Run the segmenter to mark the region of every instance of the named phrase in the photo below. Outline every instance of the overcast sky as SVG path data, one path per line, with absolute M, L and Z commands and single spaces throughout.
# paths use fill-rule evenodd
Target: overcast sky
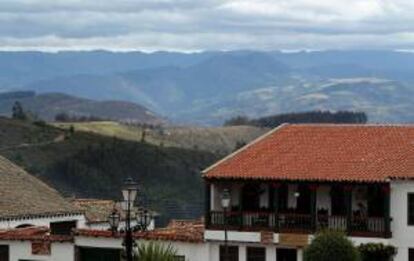
M 43 50 L 82 49 L 141 50 L 147 51 L 164 50 L 186 51 L 250 49 L 270 50 L 327 49 L 414 49 L 414 0 L 0 0 L 0 49 L 39 49 Z

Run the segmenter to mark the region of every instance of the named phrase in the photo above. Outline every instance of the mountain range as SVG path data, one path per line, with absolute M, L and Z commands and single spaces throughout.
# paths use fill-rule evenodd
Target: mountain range
M 92 117 L 107 120 L 112 120 L 137 123 L 156 124 L 165 123 L 164 119 L 142 106 L 131 102 L 111 100 L 98 101 L 84 98 L 77 97 L 61 93 L 49 93 L 37 94 L 32 91 L 21 91 L 17 92 L 7 92 L 0 95 L 0 115 L 6 116 L 10 116 L 14 102 L 19 101 L 22 105 L 24 110 L 32 113 L 44 120 L 49 121 L 53 121 L 58 114 L 65 114 L 69 117 Z
M 239 51 L 225 52 L 176 53 L 160 52 L 147 54 L 138 52 L 122 53 L 96 51 L 94 52 L 67 52 L 51 53 L 29 52 L 0 52 L 0 91 L 32 90 L 41 94 L 58 92 L 93 100 L 120 100 L 139 104 L 158 114 L 175 122 L 195 123 L 205 125 L 216 125 L 235 115 L 246 115 L 252 118 L 281 113 L 315 110 L 349 110 L 366 112 L 371 122 L 414 122 L 414 104 L 411 97 L 414 97 L 414 53 L 390 51 L 328 51 L 285 53 L 276 51 L 272 52 Z

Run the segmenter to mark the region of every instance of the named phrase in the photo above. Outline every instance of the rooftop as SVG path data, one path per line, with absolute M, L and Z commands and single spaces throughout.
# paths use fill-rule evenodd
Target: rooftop
M 203 242 L 204 238 L 204 222 L 200 220 L 180 220 L 182 221 L 173 220 L 167 227 L 144 232 L 137 232 L 133 234 L 134 238 L 139 239 L 149 240 L 172 241 L 176 241 L 194 243 L 198 243 Z M 74 232 L 76 236 L 93 237 L 116 238 L 124 235 L 119 233 L 114 234 L 110 231 L 98 230 L 83 229 L 79 229 Z
M 3 157 L 0 155 L 0 219 L 18 218 L 39 216 L 62 215 L 77 214 L 82 212 L 67 201 L 55 190 Z
M 25 228 L 20 228 L 4 230 L 0 230 L 0 240 L 8 240 L 31 241 L 46 241 L 65 242 L 74 240 L 72 236 L 58 235 L 51 235 L 49 228 L 45 227 L 27 227 Z
M 414 125 L 355 125 L 315 124 L 284 124 L 261 137 L 203 171 L 205 179 L 246 179 L 310 181 L 375 182 L 386 182 L 392 179 L 414 179 Z

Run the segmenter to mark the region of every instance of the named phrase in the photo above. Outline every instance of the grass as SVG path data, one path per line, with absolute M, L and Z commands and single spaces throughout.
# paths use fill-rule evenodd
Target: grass
M 47 125 L 40 127 L 30 123 L 0 118 L 0 124 L 2 132 L 11 134 L 10 140 L 5 136 L 0 137 L 0 147 L 7 145 L 17 145 L 35 140 L 45 142 L 40 144 L 36 143 L 28 146 L 18 146 L 0 150 L 0 154 L 11 160 L 50 185 L 66 196 L 71 196 L 93 198 L 120 199 L 120 189 L 125 178 L 130 176 L 141 185 L 143 195 L 140 196 L 146 203 L 162 215 L 161 221 L 164 225 L 170 218 L 199 218 L 203 210 L 203 184 L 200 174 L 200 170 L 208 166 L 224 155 L 198 150 L 173 147 L 167 147 L 124 139 L 120 139 L 85 131 L 76 131 L 71 134 L 66 130 Z M 64 135 L 65 139 L 55 139 Z
M 168 147 L 173 147 L 202 150 L 224 154 L 231 152 L 237 147 L 247 143 L 268 131 L 270 129 L 247 126 L 232 126 L 230 127 L 167 127 L 155 129 L 146 129 L 145 140 L 148 144 L 160 145 Z M 105 122 L 56 123 L 54 123 L 54 126 L 65 129 L 69 129 L 71 125 L 78 131 L 88 132 L 132 141 L 141 141 L 144 129 L 136 126 L 130 126 L 116 122 L 105 121 Z

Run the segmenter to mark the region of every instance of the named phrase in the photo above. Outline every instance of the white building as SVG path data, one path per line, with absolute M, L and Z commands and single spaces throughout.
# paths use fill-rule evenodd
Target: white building
M 220 161 L 204 171 L 206 185 L 206 222 L 205 241 L 223 244 L 226 227 L 231 250 L 231 260 L 267 260 L 302 261 L 303 248 L 310 243 L 315 232 L 324 228 L 344 231 L 356 245 L 369 242 L 389 244 L 399 248 L 395 261 L 414 261 L 414 126 L 344 125 L 283 125 Z M 230 206 L 226 215 L 221 205 L 221 197 L 224 189 L 230 191 Z M 213 253 L 212 261 L 217 259 L 221 253 Z
M 71 201 L 73 205 L 79 209 L 84 212 L 86 223 L 86 227 L 90 229 L 105 230 L 110 230 L 110 226 L 108 220 L 109 215 L 115 210 L 120 216 L 120 220 L 118 228 L 119 230 L 123 230 L 125 227 L 125 223 L 126 213 L 121 206 L 121 202 L 116 202 L 112 200 L 92 199 L 72 199 Z M 148 225 L 147 230 L 153 230 L 155 227 L 155 218 L 158 214 L 150 210 L 147 210 L 151 212 L 151 220 Z M 136 218 L 136 213 L 138 212 L 138 208 L 134 207 L 131 212 L 132 212 L 133 219 L 131 221 L 131 226 L 134 227 L 138 225 L 138 221 Z
M 19 261 L 23 260 L 50 261 L 95 261 L 100 260 L 121 261 L 123 245 L 123 233 L 114 233 L 106 230 L 80 229 L 76 230 L 70 235 L 52 235 L 47 227 L 27 227 L 0 231 L 0 261 Z M 135 240 L 139 243 L 145 243 L 151 241 L 156 241 L 166 245 L 170 245 L 177 250 L 176 260 L 179 261 L 208 261 L 210 252 L 209 245 L 205 243 L 203 238 L 204 226 L 200 221 L 196 222 L 184 221 L 175 221 L 165 228 L 146 232 L 134 233 Z
M 12 163 L 6 159 L 0 156 L 0 229 L 10 229 L 18 227 L 37 226 L 44 226 L 51 227 L 54 232 L 58 232 L 63 230 L 69 231 L 73 228 L 85 227 L 85 218 L 82 211 L 74 206 L 63 198 L 58 192 Z

